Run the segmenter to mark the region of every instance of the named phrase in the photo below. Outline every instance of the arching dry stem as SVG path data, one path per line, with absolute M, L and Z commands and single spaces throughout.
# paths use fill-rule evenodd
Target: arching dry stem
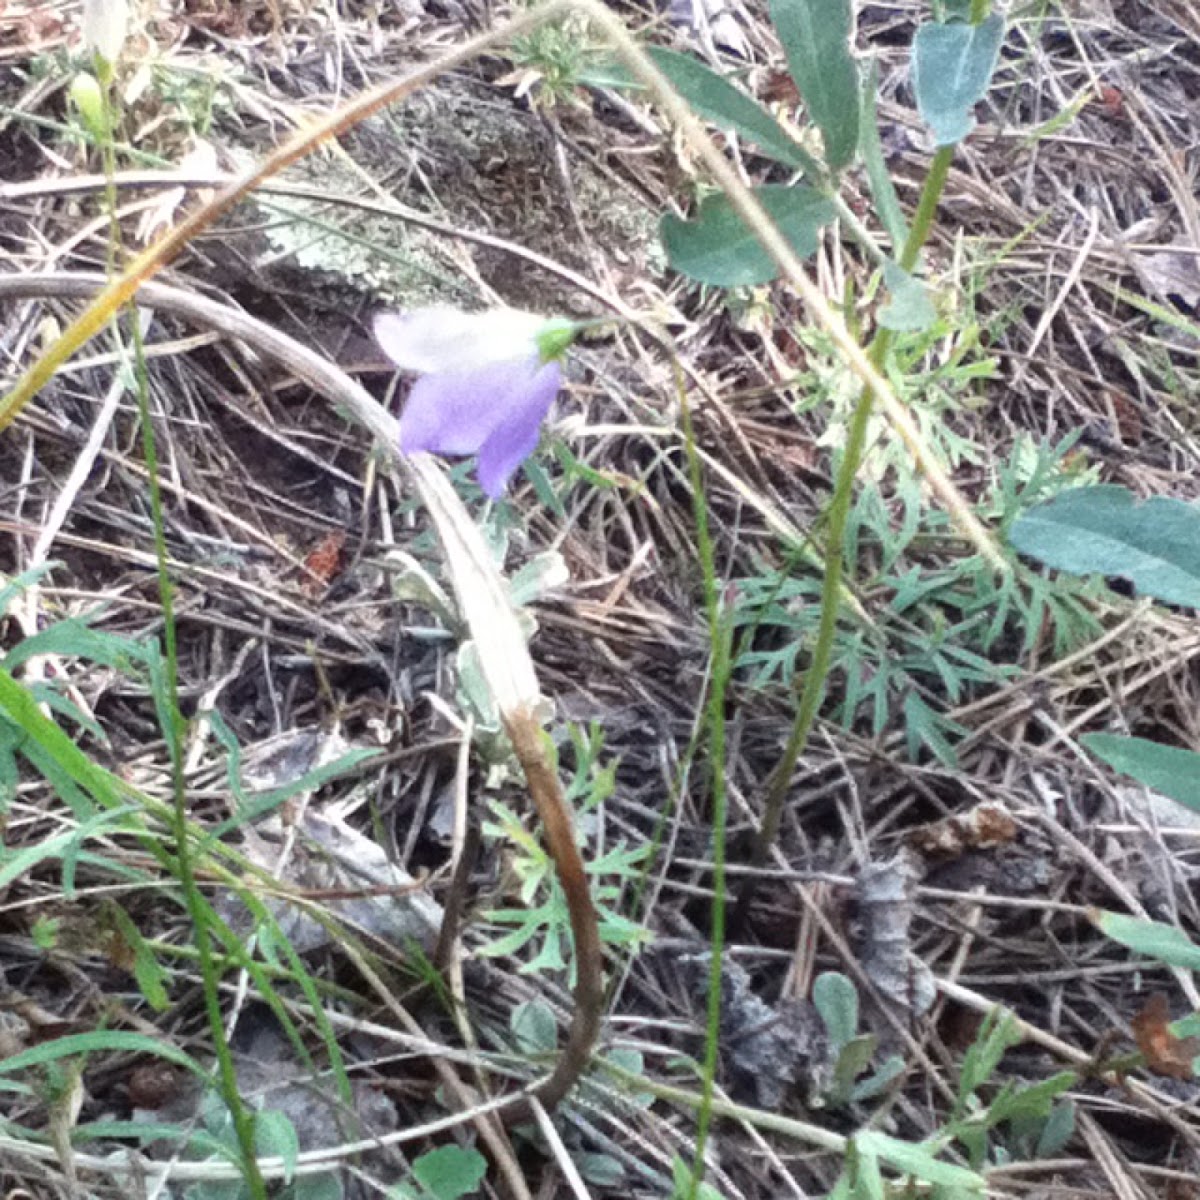
M 269 325 L 217 301 L 162 284 L 148 283 L 138 288 L 138 298 L 158 310 L 169 311 L 235 339 L 280 364 L 327 399 L 349 411 L 416 483 L 439 529 L 461 601 L 502 708 L 505 726 L 523 769 L 568 906 L 576 958 L 576 1005 L 565 1046 L 552 1073 L 536 1090 L 538 1100 L 549 1109 L 556 1105 L 583 1072 L 598 1034 L 603 1005 L 603 965 L 597 918 L 570 813 L 534 710 L 536 679 L 504 590 L 474 524 L 436 465 L 424 455 L 407 459 L 400 454 L 397 421 L 356 382 L 320 354 Z M 105 276 L 92 273 L 49 273 L 0 277 L 0 298 L 89 299 L 105 286 Z M 529 1119 L 528 1103 L 518 1103 L 504 1110 L 506 1122 Z M 461 594 L 474 580 L 471 595 Z
M 558 1104 L 583 1072 L 599 1032 L 604 1003 L 603 958 L 597 918 L 583 862 L 574 834 L 573 823 L 556 770 L 550 760 L 541 726 L 530 712 L 522 710 L 505 715 L 504 724 L 526 777 L 529 790 L 543 824 L 544 837 L 566 899 L 573 934 L 576 975 L 575 1008 L 567 1040 L 551 1076 L 536 1089 L 537 1099 L 550 1110 Z

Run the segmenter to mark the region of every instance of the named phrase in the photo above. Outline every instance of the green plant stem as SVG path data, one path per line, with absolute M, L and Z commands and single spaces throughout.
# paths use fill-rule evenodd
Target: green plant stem
M 1010 570 L 1008 560 L 928 448 L 919 429 L 887 381 L 869 361 L 866 352 L 806 272 L 799 258 L 697 117 L 626 28 L 620 16 L 600 0 L 568 0 L 575 10 L 585 12 L 694 148 L 741 217 L 811 313 L 830 336 L 847 366 L 866 384 L 877 390 L 879 405 L 924 474 L 928 484 L 966 538 L 998 573 Z M 0 405 L 0 424 L 5 418 Z
M 252 1200 L 267 1200 L 266 1185 L 258 1167 L 253 1116 L 241 1100 L 231 1048 L 226 1037 L 219 993 L 219 975 L 213 955 L 207 912 L 197 881 L 191 851 L 182 740 L 185 724 L 179 706 L 176 632 L 172 585 L 167 568 L 167 550 L 155 439 L 152 427 L 144 353 L 137 306 L 132 307 L 132 337 L 137 365 L 137 398 L 150 499 L 159 593 L 163 619 L 165 712 L 161 721 L 170 758 L 173 803 L 171 829 L 175 844 L 175 857 L 183 899 L 192 923 L 207 1017 L 217 1062 L 218 1087 L 229 1110 L 239 1146 L 245 1179 Z
M 180 886 L 192 924 L 206 1011 L 217 1062 L 219 1089 L 230 1113 L 240 1149 L 245 1180 L 252 1200 L 267 1200 L 266 1186 L 257 1163 L 254 1117 L 241 1100 L 231 1048 L 226 1037 L 219 993 L 219 975 L 213 954 L 207 907 L 198 885 L 192 856 L 183 755 L 184 720 L 179 706 L 177 637 L 172 583 L 168 572 L 168 558 L 156 443 L 151 416 L 144 344 L 137 305 L 129 304 L 132 346 L 134 351 L 137 403 L 149 492 L 158 587 L 163 623 L 163 678 L 159 717 L 170 758 L 173 803 L 170 823 Z M 105 83 L 103 93 L 105 119 L 104 158 L 110 214 L 109 266 L 114 267 L 119 235 L 112 178 L 115 173 L 112 133 L 114 125 L 109 86 Z
M 723 611 L 703 485 L 690 411 L 681 378 L 677 378 L 683 436 L 688 458 L 699 557 L 704 579 L 704 597 L 709 630 L 711 663 L 709 689 L 704 712 L 708 731 L 712 800 L 711 808 L 713 877 L 713 898 L 709 943 L 710 963 L 708 985 L 705 1048 L 702 1075 L 702 1093 L 697 1122 L 696 1142 L 688 1200 L 695 1200 L 704 1175 L 704 1153 L 712 1117 L 720 1039 L 721 994 L 726 918 L 725 840 L 727 817 L 727 799 L 725 783 L 725 700 L 731 662 L 732 616 Z
M 849 1143 L 848 1138 L 824 1127 L 792 1119 L 779 1114 L 738 1104 L 727 1100 L 710 1098 L 706 1103 L 714 1115 L 743 1122 L 755 1128 L 775 1132 L 816 1149 L 840 1155 L 844 1154 Z M 663 1083 L 624 1069 L 607 1058 L 599 1057 L 596 1061 L 597 1068 L 618 1082 L 630 1093 L 648 1093 L 665 1102 L 698 1111 L 706 1104 L 704 1097 L 686 1089 Z
M 104 200 L 109 219 L 109 234 L 106 250 L 106 273 L 111 276 L 115 272 L 117 256 L 120 245 L 120 230 L 117 195 L 115 180 L 117 164 L 116 157 L 115 134 L 111 96 L 112 69 L 97 52 L 93 57 L 93 69 L 100 86 L 102 95 L 101 114 L 103 126 L 101 134 L 101 154 L 105 179 Z
M 789 738 L 770 781 L 763 819 L 753 848 L 752 865 L 761 866 L 778 837 L 784 804 L 796 766 L 805 749 L 825 694 L 841 602 L 844 565 L 845 535 L 853 499 L 854 485 L 864 450 L 875 399 L 874 389 L 865 387 L 853 412 L 829 510 L 818 634 Z M 929 235 L 954 154 L 954 146 L 942 146 L 935 152 L 899 263 L 903 270 L 911 272 Z M 868 359 L 875 370 L 881 372 L 892 343 L 892 331 L 880 328 L 868 348 Z M 739 901 L 738 919 L 745 918 L 754 890 L 749 880 Z
M 182 960 L 184 964 L 198 962 L 199 955 L 195 946 L 175 943 L 154 938 L 143 938 L 145 946 L 158 957 Z M 313 981 L 318 995 L 345 1005 L 351 1005 L 360 1001 L 362 997 L 351 988 L 319 979 Z M 286 967 L 264 962 L 257 965 L 264 977 L 288 983 L 296 982 L 294 973 Z M 214 952 L 213 961 L 220 971 L 237 970 L 245 966 L 245 956 L 240 957 L 222 952 Z

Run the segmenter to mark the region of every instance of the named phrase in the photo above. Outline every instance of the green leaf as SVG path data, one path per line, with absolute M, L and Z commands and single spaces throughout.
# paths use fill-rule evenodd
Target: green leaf
M 437 1200 L 457 1200 L 476 1191 L 486 1174 L 488 1162 L 478 1150 L 452 1145 L 446 1145 L 423 1154 L 413 1162 L 413 1174 L 422 1186 Z
M 1200 754 L 1185 749 L 1168 746 L 1142 738 L 1096 733 L 1081 737 L 1084 746 L 1110 766 L 1195 811 L 1200 812 Z
M 854 1184 L 854 1195 L 857 1200 L 885 1200 L 887 1191 L 877 1155 L 864 1149 L 860 1146 L 856 1146 L 858 1153 Z
M 960 1071 L 959 1096 L 965 1108 L 965 1101 L 991 1078 L 1008 1048 L 1019 1043 L 1023 1038 L 1012 1016 L 995 1009 L 988 1014 L 980 1028 L 975 1040 L 964 1055 Z
M 263 1157 L 280 1157 L 283 1161 L 285 1182 L 290 1182 L 294 1174 L 299 1150 L 298 1136 L 293 1124 L 286 1114 L 277 1110 L 266 1110 L 255 1114 L 254 1119 L 255 1145 L 257 1154 Z
M 547 551 L 534 557 L 524 564 L 508 581 L 509 598 L 514 607 L 525 607 L 541 599 L 556 588 L 570 581 L 570 572 L 561 553 L 557 551 Z
M 1078 1082 L 1078 1077 L 1074 1071 L 1063 1071 L 1023 1088 L 1015 1088 L 993 1100 L 988 1113 L 988 1124 L 994 1124 L 1000 1121 L 1033 1118 L 1044 1120 L 1049 1117 L 1059 1096 Z
M 983 1178 L 974 1171 L 939 1160 L 932 1151 L 924 1146 L 899 1140 L 874 1130 L 856 1134 L 854 1141 L 861 1154 L 874 1156 L 886 1162 L 899 1172 L 932 1184 L 963 1188 L 981 1192 L 985 1185 Z
M 579 1151 L 572 1154 L 572 1158 L 586 1182 L 598 1188 L 614 1188 L 625 1181 L 626 1173 L 623 1164 L 612 1156 L 604 1153 Z
M 12 881 L 21 877 L 43 860 L 57 858 L 76 838 L 75 830 L 68 830 L 45 840 L 23 848 L 5 859 L 0 867 L 0 890 L 5 889 Z
M 110 902 L 105 910 L 116 925 L 121 936 L 134 953 L 133 974 L 144 997 L 157 1012 L 164 1012 L 170 1005 L 167 989 L 169 977 L 142 936 L 140 931 L 127 912 L 117 902 Z
M 486 678 L 478 649 L 473 641 L 464 641 L 459 648 L 456 660 L 459 696 L 476 718 L 477 728 L 492 729 L 498 728 L 500 721 L 499 707 Z
M 874 1073 L 854 1086 L 850 1093 L 849 1099 L 855 1103 L 869 1100 L 880 1094 L 897 1078 L 905 1071 L 905 1060 L 897 1054 L 887 1059 Z
M 510 1028 L 521 1051 L 530 1054 L 548 1054 L 553 1052 L 557 1045 L 557 1022 L 552 1009 L 544 1001 L 532 1000 L 519 1005 L 514 1011 L 510 1020 Z
M 859 79 L 851 48 L 853 17 L 851 0 L 771 0 L 770 16 L 787 56 L 789 70 L 804 101 L 807 112 L 822 133 L 825 160 L 830 169 L 835 171 L 847 165 L 854 157 L 859 141 Z
M 864 1034 L 851 1039 L 840 1048 L 830 1081 L 825 1091 L 827 1103 L 835 1107 L 840 1107 L 848 1102 L 854 1090 L 855 1082 L 868 1068 L 877 1048 L 877 1037 L 873 1034 Z
M 199 1116 L 205 1130 L 214 1138 L 232 1152 L 237 1147 L 237 1137 L 231 1113 L 224 1097 L 213 1087 L 202 1093 L 199 1109 Z
M 610 1049 L 604 1057 L 606 1061 L 627 1074 L 642 1078 L 646 1075 L 644 1057 L 641 1052 L 630 1047 L 617 1046 Z M 654 1093 L 631 1090 L 633 1086 L 628 1080 L 622 1080 L 622 1087 L 626 1089 L 624 1095 L 627 1102 L 639 1108 L 649 1108 L 655 1101 Z
M 40 951 L 47 952 L 51 951 L 56 947 L 63 918 L 57 917 L 50 917 L 43 914 L 36 918 L 30 931 L 30 935 L 35 945 Z
M 948 735 L 952 733 L 965 733 L 964 728 L 936 711 L 915 691 L 910 691 L 904 701 L 905 734 L 910 756 L 915 759 L 922 744 L 928 747 L 942 764 L 952 769 L 957 765 L 954 747 Z
M 193 1058 L 172 1044 L 131 1031 L 111 1030 L 98 1030 L 85 1033 L 68 1035 L 33 1047 L 0 1060 L 0 1076 L 76 1055 L 110 1051 L 148 1054 L 168 1061 L 185 1068 L 204 1080 L 208 1080 L 208 1074 Z
M 878 322 L 882 327 L 899 332 L 922 332 L 930 328 L 938 316 L 926 284 L 894 263 L 890 261 L 884 265 L 884 279 L 891 297 L 878 311 Z
M 819 164 L 775 119 L 769 112 L 738 87 L 693 56 L 653 46 L 647 53 L 677 91 L 700 117 L 724 129 L 731 130 L 758 146 L 766 154 L 784 164 L 799 169 L 816 178 L 823 174 Z M 579 81 L 587 85 L 634 90 L 644 87 L 637 76 L 612 55 L 601 55 L 576 74 Z
M 5 655 L 5 669 L 11 673 L 19 666 L 37 656 L 48 655 L 83 658 L 99 664 L 124 670 L 144 656 L 144 649 L 129 639 L 93 629 L 84 618 L 65 618 L 22 640 Z
M 109 741 L 107 734 L 97 721 L 83 710 L 70 698 L 61 694 L 54 683 L 29 683 L 29 692 L 38 702 L 52 713 L 64 718 L 95 738 L 99 745 L 107 746 Z
M 711 1185 L 702 1181 L 694 1189 L 692 1167 L 679 1156 L 675 1156 L 672 1161 L 673 1189 L 671 1194 L 672 1200 L 722 1200 L 721 1194 Z
M 1040 1134 L 1035 1151 L 1036 1158 L 1048 1158 L 1058 1156 L 1070 1141 L 1075 1131 L 1075 1108 L 1072 1101 L 1066 1100 L 1053 1108 Z
M 34 584 L 43 576 L 52 570 L 63 566 L 59 560 L 52 560 L 30 569 L 15 577 L 9 578 L 0 587 L 0 615 L 4 615 L 15 598 Z M 0 581 L 5 581 L 6 577 L 0 572 Z
M 721 128 L 734 131 L 780 162 L 817 176 L 821 170 L 813 159 L 779 124 L 770 113 L 737 87 L 692 56 L 663 48 L 652 48 L 648 52 L 653 61 L 698 116 Z
M 824 972 L 813 982 L 812 1001 L 824 1024 L 832 1046 L 839 1051 L 854 1039 L 857 1032 L 859 1015 L 857 991 L 852 981 L 841 972 Z
M 381 751 L 365 748 L 354 748 L 331 761 L 315 767 L 284 785 L 248 794 L 239 785 L 233 786 L 235 766 L 229 768 L 230 787 L 238 801 L 237 813 L 210 831 L 206 841 L 218 840 L 237 828 L 256 822 L 298 794 L 315 791 L 340 776 L 349 773 L 362 763 L 378 755 Z M 227 745 L 234 744 L 234 736 L 217 713 L 213 711 L 209 714 L 214 735 L 223 740 L 223 734 L 233 739 Z M 219 725 L 222 733 L 216 733 Z
M 908 239 L 907 222 L 887 165 L 879 132 L 876 103 L 878 86 L 878 61 L 872 58 L 863 84 L 859 150 L 877 214 L 891 241 L 893 253 L 898 255 Z
M 71 1143 L 76 1146 L 85 1145 L 91 1141 L 120 1139 L 133 1141 L 141 1147 L 160 1140 L 178 1141 L 190 1135 L 187 1130 L 176 1124 L 149 1122 L 111 1120 L 79 1123 L 71 1129 Z
M 74 898 L 74 878 L 76 862 L 81 854 L 83 844 L 90 839 L 110 834 L 115 830 L 136 829 L 136 822 L 125 820 L 137 811 L 133 806 L 124 806 L 103 813 L 93 814 L 74 829 L 11 853 L 0 848 L 0 890 L 42 861 L 60 857 L 63 861 L 62 891 L 68 899 Z M 105 867 L 116 869 L 106 862 Z
M 1168 965 L 1200 971 L 1200 947 L 1194 943 L 1177 927 L 1103 910 L 1093 910 L 1090 915 L 1093 921 L 1104 934 L 1135 952 Z
M 12 802 L 16 796 L 20 775 L 16 757 L 22 738 L 15 726 L 5 718 L 0 717 L 0 818 L 6 815 Z
M 661 220 L 661 235 L 673 268 L 703 283 L 727 287 L 763 284 L 777 277 L 779 268 L 724 195 L 718 194 L 703 200 L 693 221 L 685 221 L 667 213 Z M 819 228 L 835 219 L 834 204 L 813 189 L 802 186 L 768 185 L 753 190 L 757 198 L 799 257 L 811 256 L 817 249 Z
M 295 1180 L 292 1190 L 292 1200 L 342 1200 L 344 1192 L 340 1178 L 336 1173 L 321 1173 L 301 1176 Z
M 1112 484 L 1069 490 L 1022 515 L 1013 525 L 1009 538 L 1016 549 L 1058 569 L 1080 574 L 1098 574 L 1128 578 L 1139 591 L 1165 602 L 1200 607 L 1200 508 L 1182 501 L 1161 496 L 1140 503 L 1127 489 Z
M 853 1200 L 853 1187 L 847 1171 L 843 1171 L 835 1184 L 834 1188 L 828 1195 L 826 1200 Z
M 58 725 L 43 714 L 27 688 L 16 680 L 5 670 L 0 667 L 0 713 L 26 734 L 30 741 L 21 745 L 22 752 L 45 776 L 69 805 L 77 819 L 85 819 L 92 814 L 78 787 L 85 788 L 100 805 L 107 807 L 119 806 L 125 790 L 116 778 L 93 762 Z
M 912 79 L 920 115 L 933 132 L 937 146 L 951 145 L 963 139 L 975 125 L 973 107 L 987 93 L 1004 35 L 1004 18 L 999 14 L 993 14 L 977 25 L 925 23 L 918 30 L 913 44 Z

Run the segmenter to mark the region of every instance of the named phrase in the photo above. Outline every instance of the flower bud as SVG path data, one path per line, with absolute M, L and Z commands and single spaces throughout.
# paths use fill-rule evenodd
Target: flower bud
M 107 132 L 107 123 L 105 111 L 105 99 L 102 88 L 96 78 L 88 72 L 79 72 L 71 84 L 70 98 L 88 131 L 96 141 L 100 142 L 105 139 Z
M 110 69 L 118 60 L 126 38 L 129 16 L 128 0 L 84 0 L 82 22 L 83 43 L 89 54 L 97 55 Z

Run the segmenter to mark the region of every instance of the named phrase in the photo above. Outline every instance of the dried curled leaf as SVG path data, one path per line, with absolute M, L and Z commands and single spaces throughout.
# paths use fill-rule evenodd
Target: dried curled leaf
M 910 928 L 914 912 L 912 889 L 921 872 L 910 855 L 901 855 L 890 860 L 866 864 L 859 876 L 857 895 L 860 931 L 857 941 L 861 966 L 883 997 L 914 1017 L 923 1015 L 932 1005 L 935 995 L 930 969 L 910 950 Z
M 1017 824 L 1004 805 L 997 803 L 981 803 L 965 813 L 956 814 L 913 830 L 908 841 L 925 856 L 950 859 L 956 858 L 970 850 L 992 849 L 1012 842 L 1016 837 L 1018 830 Z
M 1132 1020 L 1132 1027 L 1137 1046 L 1146 1059 L 1147 1068 L 1161 1075 L 1182 1080 L 1193 1078 L 1193 1061 L 1200 1053 L 1200 1037 L 1178 1038 L 1169 1028 L 1170 1016 L 1168 999 L 1164 992 L 1155 992 L 1148 997 L 1145 1004 Z

